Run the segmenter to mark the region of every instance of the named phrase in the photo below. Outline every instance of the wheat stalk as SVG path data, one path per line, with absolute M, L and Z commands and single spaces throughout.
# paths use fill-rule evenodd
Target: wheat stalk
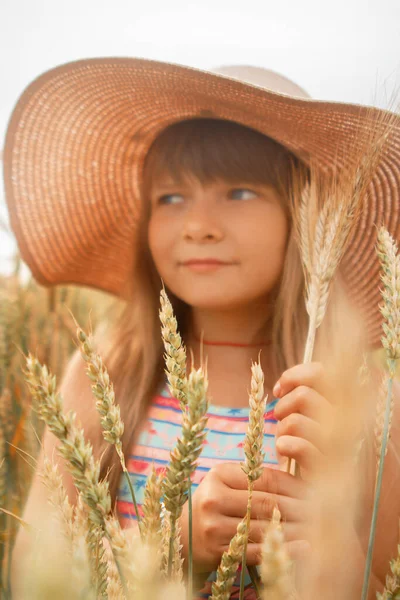
M 217 576 L 216 580 L 212 585 L 212 593 L 211 600 L 229 600 L 232 586 L 236 576 L 239 565 L 242 559 L 244 549 L 247 537 L 247 519 L 246 517 L 238 524 L 237 531 L 229 545 L 228 550 L 223 553 L 220 564 L 217 570 Z
M 96 598 L 107 598 L 108 563 L 105 556 L 105 549 L 103 543 L 103 529 L 100 527 L 90 527 L 89 525 L 86 541 L 88 550 L 92 584 L 95 590 Z
M 111 548 L 108 546 L 105 550 L 105 557 L 107 561 L 107 592 L 108 600 L 125 600 L 125 595 L 122 588 L 119 574 L 114 558 Z
M 385 350 L 388 369 L 388 375 L 387 390 L 383 428 L 379 427 L 380 431 L 378 443 L 380 448 L 379 464 L 377 471 L 374 502 L 372 516 L 362 595 L 362 600 L 366 600 L 368 596 L 369 581 L 372 563 L 378 512 L 385 459 L 390 432 L 391 417 L 393 410 L 393 381 L 396 371 L 397 362 L 400 357 L 400 259 L 397 246 L 393 239 L 385 228 L 381 227 L 378 233 L 377 250 L 382 272 L 381 277 L 383 287 L 382 292 L 383 303 L 379 306 L 383 319 L 383 329 L 382 344 Z
M 326 313 L 330 289 L 333 278 L 346 249 L 348 240 L 353 229 L 359 218 L 363 201 L 383 153 L 383 149 L 391 130 L 391 119 L 380 116 L 378 120 L 371 115 L 371 132 L 368 139 L 362 141 L 357 160 L 330 173 L 323 173 L 317 165 L 311 162 L 308 176 L 303 169 L 299 169 L 294 173 L 293 198 L 293 208 L 295 229 L 298 239 L 305 280 L 306 294 L 305 304 L 309 319 L 309 324 L 303 359 L 304 364 L 312 360 L 316 333 Z M 288 460 L 288 472 L 299 473 L 295 461 Z
M 71 413 L 64 415 L 62 408 L 62 397 L 56 390 L 56 379 L 50 375 L 46 366 L 42 366 L 37 359 L 30 355 L 26 358 L 26 366 L 25 377 L 32 395 L 34 409 L 45 422 L 50 430 L 60 441 L 59 452 L 62 457 L 66 459 L 76 487 L 89 510 L 90 529 L 101 528 L 107 535 L 106 518 L 111 510 L 111 501 L 107 481 L 99 481 L 100 463 L 94 460 L 91 444 L 85 441 L 83 431 L 75 426 L 75 414 Z M 111 546 L 114 551 L 113 540 L 109 539 Z
M 192 368 L 187 385 L 187 406 L 183 413 L 182 420 L 182 437 L 177 440 L 175 447 L 170 454 L 170 460 L 165 473 L 163 483 L 164 502 L 166 508 L 171 514 L 171 536 L 169 570 L 171 566 L 173 538 L 175 533 L 175 525 L 182 512 L 183 505 L 187 499 L 191 474 L 195 471 L 197 464 L 196 462 L 202 450 L 204 440 L 206 435 L 205 428 L 208 419 L 207 414 L 208 407 L 207 392 L 208 384 L 207 377 L 202 368 L 196 370 Z
M 141 519 L 138 508 L 133 486 L 126 466 L 124 454 L 122 448 L 122 437 L 124 430 L 124 426 L 120 414 L 120 408 L 115 401 L 115 395 L 113 386 L 106 368 L 100 355 L 94 351 L 92 339 L 77 324 L 77 337 L 80 344 L 81 354 L 87 365 L 87 374 L 92 383 L 91 386 L 93 394 L 96 399 L 96 408 L 101 417 L 100 421 L 103 429 L 103 437 L 109 443 L 115 446 L 125 478 L 129 487 L 137 518 L 139 523 Z
M 162 478 L 163 477 L 158 476 L 153 466 L 151 473 L 147 479 L 144 495 L 144 501 L 142 506 L 143 516 L 141 523 L 141 530 L 143 542 L 158 548 L 161 544 L 161 529 L 162 525 L 161 512 Z
M 167 374 L 169 388 L 172 396 L 180 401 L 182 411 L 187 406 L 187 386 L 186 363 L 186 351 L 177 328 L 177 321 L 174 315 L 171 303 L 164 289 L 160 291 L 160 301 L 161 307 L 159 313 L 162 328 L 161 332 L 165 350 L 166 376 Z
M 291 597 L 292 589 L 292 584 L 290 574 L 291 566 L 290 560 L 284 546 L 284 536 L 280 522 L 281 518 L 279 510 L 275 507 L 273 513 L 272 519 L 266 530 L 262 546 L 261 573 L 261 579 L 264 585 L 262 598 L 265 600 L 286 600 Z
M 390 564 L 391 575 L 387 574 L 385 587 L 382 594 L 378 592 L 377 597 L 378 600 L 397 600 L 400 596 L 400 546 L 399 544 L 396 558 L 391 561 Z
M 103 430 L 104 439 L 109 443 L 115 446 L 117 452 L 123 469 L 126 470 L 124 455 L 122 449 L 122 444 L 121 440 L 124 430 L 124 426 L 121 419 L 119 406 L 115 402 L 115 393 L 107 371 L 99 354 L 94 351 L 92 337 L 87 335 L 79 326 L 77 332 L 77 337 L 80 344 L 81 354 L 87 365 L 87 374 L 92 383 L 91 386 L 93 394 L 96 399 L 96 408 L 100 415 L 100 420 Z
M 25 375 L 32 396 L 34 409 L 45 422 L 50 430 L 60 441 L 59 451 L 62 457 L 66 459 L 76 487 L 81 493 L 83 499 L 88 506 L 90 518 L 94 525 L 104 526 L 104 519 L 111 509 L 111 503 L 107 481 L 99 482 L 100 466 L 99 462 L 94 460 L 91 445 L 85 441 L 83 431 L 75 425 L 75 414 L 70 412 L 65 416 L 62 410 L 62 397 L 56 390 L 56 379 L 50 375 L 46 366 L 42 366 L 37 359 L 30 354 L 26 361 L 27 368 Z
M 44 456 L 43 467 L 41 474 L 42 480 L 48 491 L 48 500 L 59 512 L 62 518 L 62 522 L 64 533 L 67 539 L 72 542 L 74 535 L 73 519 L 74 511 L 69 501 L 62 481 L 62 477 L 59 472 L 57 464 L 49 460 L 47 456 Z
M 249 414 L 249 422 L 244 444 L 245 462 L 241 464 L 242 469 L 247 476 L 248 484 L 248 499 L 246 515 L 246 523 L 247 531 L 242 560 L 242 569 L 240 581 L 240 600 L 242 600 L 244 592 L 244 583 L 246 567 L 246 555 L 251 516 L 251 508 L 254 483 L 261 476 L 262 472 L 264 457 L 263 447 L 264 435 L 264 416 L 267 397 L 264 397 L 264 374 L 262 370 L 259 357 L 258 363 L 253 363 L 251 369 L 251 390 L 249 396 L 250 413 Z
M 381 453 L 384 437 L 386 410 L 386 404 L 388 393 L 388 379 L 384 376 L 381 383 L 380 388 L 378 391 L 378 398 L 376 408 L 376 414 L 374 430 L 374 439 L 376 459 L 377 460 L 376 469 L 378 474 Z M 392 398 L 389 410 L 388 435 L 390 439 L 390 432 L 393 410 L 393 395 Z M 387 453 L 387 446 L 385 452 L 385 457 Z
M 164 507 L 163 512 L 161 535 L 162 553 L 162 571 L 167 579 L 168 575 L 171 538 L 173 542 L 171 567 L 169 576 L 169 580 L 180 583 L 183 581 L 183 560 L 181 556 L 181 551 L 182 547 L 180 539 L 181 539 L 181 530 L 179 525 L 179 521 L 176 522 L 175 533 L 173 539 L 171 533 L 171 515 Z

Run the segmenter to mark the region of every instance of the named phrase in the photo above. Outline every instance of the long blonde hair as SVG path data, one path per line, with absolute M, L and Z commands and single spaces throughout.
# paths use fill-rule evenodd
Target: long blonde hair
M 135 259 L 132 275 L 127 290 L 128 300 L 113 321 L 112 326 L 106 333 L 105 361 L 115 388 L 125 427 L 123 444 L 126 454 L 132 449 L 151 399 L 164 381 L 164 363 L 158 311 L 161 282 L 151 257 L 147 241 L 147 227 L 150 211 L 147 196 L 151 180 L 166 172 L 178 180 L 190 175 L 204 182 L 222 179 L 234 182 L 251 182 L 273 186 L 278 192 L 289 221 L 291 221 L 290 200 L 291 179 L 296 168 L 305 168 L 295 156 L 277 142 L 253 130 L 232 122 L 210 119 L 196 119 L 177 123 L 170 126 L 159 135 L 150 149 L 144 166 L 142 186 L 142 211 L 132 249 Z M 301 361 L 307 323 L 303 294 L 304 282 L 300 258 L 292 227 L 289 234 L 283 271 L 278 288 L 270 297 L 274 305 L 272 328 L 273 352 L 274 358 L 270 368 L 276 378 L 288 367 Z M 113 452 L 108 450 L 103 454 L 102 475 L 108 474 L 112 498 L 116 496 L 120 472 Z M 173 306 L 181 334 L 185 340 L 189 322 L 190 307 L 167 290 Z M 99 454 L 103 448 L 95 449 Z

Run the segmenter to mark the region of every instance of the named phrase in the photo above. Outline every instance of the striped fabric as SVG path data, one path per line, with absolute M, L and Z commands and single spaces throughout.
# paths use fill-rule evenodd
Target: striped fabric
M 127 466 L 140 512 L 144 497 L 144 490 L 147 477 L 150 473 L 153 464 L 159 474 L 163 472 L 169 460 L 169 454 L 181 432 L 181 413 L 178 400 L 172 397 L 166 384 L 154 398 L 149 409 L 148 417 L 137 443 L 127 461 Z M 233 408 L 210 405 L 208 413 L 207 434 L 202 453 L 198 461 L 198 466 L 192 478 L 192 490 L 194 494 L 196 489 L 211 467 L 224 462 L 242 462 L 244 457 L 243 446 L 248 422 L 249 408 Z M 273 409 L 277 401 L 269 402 L 266 408 L 264 435 L 265 464 L 273 468 L 278 468 L 275 450 L 275 434 L 277 421 L 273 418 Z M 128 485 L 122 476 L 117 499 L 117 511 L 123 528 L 132 526 L 136 517 Z M 211 584 L 216 578 L 213 572 L 196 598 L 208 598 L 211 592 Z M 246 600 L 256 598 L 249 580 L 246 580 Z M 238 591 L 239 573 L 230 598 L 239 598 Z

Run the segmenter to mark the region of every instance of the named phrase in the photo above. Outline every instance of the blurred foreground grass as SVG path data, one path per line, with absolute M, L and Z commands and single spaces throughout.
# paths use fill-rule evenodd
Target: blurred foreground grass
M 97 291 L 69 286 L 48 289 L 38 285 L 31 277 L 23 281 L 20 275 L 21 261 L 17 256 L 13 275 L 0 276 L 0 509 L 0 598 L 9 598 L 10 556 L 18 524 L 15 516 L 21 515 L 34 470 L 35 459 L 40 448 L 40 441 L 43 431 L 43 425 L 32 411 L 29 394 L 22 371 L 24 356 L 31 350 L 43 364 L 47 364 L 59 381 L 69 357 L 75 349 L 75 328 L 68 308 L 82 326 L 94 328 L 105 314 L 112 300 L 110 296 Z

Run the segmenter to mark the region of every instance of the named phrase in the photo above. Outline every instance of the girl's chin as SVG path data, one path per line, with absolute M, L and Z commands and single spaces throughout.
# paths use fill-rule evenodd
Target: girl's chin
M 192 308 L 202 310 L 225 311 L 238 309 L 248 305 L 251 299 L 240 296 L 230 296 L 226 293 L 220 290 L 209 290 L 208 293 L 201 294 L 197 293 L 176 294 L 179 298 L 192 307 Z

